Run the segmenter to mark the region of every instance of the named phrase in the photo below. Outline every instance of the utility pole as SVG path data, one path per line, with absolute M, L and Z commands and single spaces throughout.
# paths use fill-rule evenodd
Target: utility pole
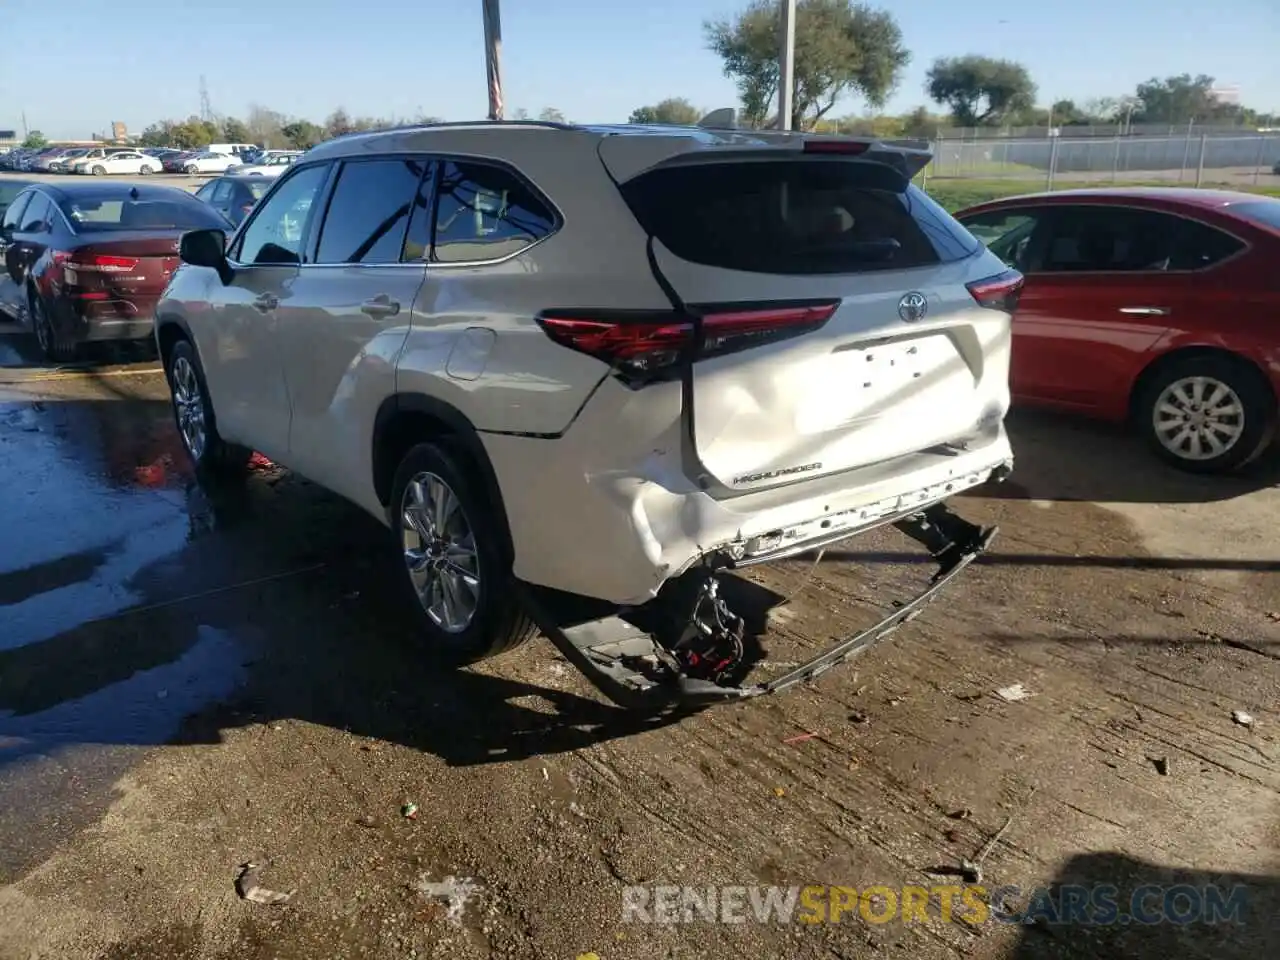
M 792 113 L 793 97 L 796 0 L 781 0 L 781 46 L 779 59 L 778 110 L 778 122 L 780 130 L 792 130 Z
M 489 120 L 503 120 L 503 101 L 500 58 L 501 44 L 500 0 L 482 0 L 486 55 L 486 67 L 488 87 Z
M 21 117 L 22 118 L 22 122 L 24 141 L 29 135 L 29 131 L 27 119 L 27 116 L 23 110 Z
M 200 75 L 199 80 L 200 112 L 201 120 L 208 121 L 212 120 L 212 109 L 206 79 L 204 75 Z

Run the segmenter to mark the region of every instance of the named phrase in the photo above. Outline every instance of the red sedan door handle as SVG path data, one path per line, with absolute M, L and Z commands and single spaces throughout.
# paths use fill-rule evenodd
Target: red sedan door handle
M 402 306 L 398 301 L 391 299 L 387 294 L 380 294 L 377 296 L 364 302 L 361 307 L 361 311 L 374 318 L 397 316 Z
M 1152 306 L 1131 306 L 1129 307 L 1121 307 L 1118 311 L 1122 314 L 1144 316 L 1165 316 L 1171 312 L 1168 308 Z

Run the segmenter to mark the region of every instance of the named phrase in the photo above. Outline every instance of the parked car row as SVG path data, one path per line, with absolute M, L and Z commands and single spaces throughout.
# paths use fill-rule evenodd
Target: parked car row
M 264 150 L 254 145 L 222 143 L 195 150 L 187 150 L 174 147 L 134 147 L 120 146 L 62 147 L 56 146 L 35 150 L 18 149 L 0 157 L 0 170 L 23 172 L 84 174 L 101 176 L 114 174 L 147 175 L 164 172 L 192 175 L 224 173 L 234 169 L 252 175 L 272 177 L 286 169 L 301 152 L 290 150 Z

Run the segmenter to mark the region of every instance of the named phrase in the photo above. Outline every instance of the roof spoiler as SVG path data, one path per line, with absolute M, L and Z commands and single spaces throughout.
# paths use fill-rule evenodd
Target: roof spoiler
M 737 129 L 737 113 L 734 107 L 725 107 L 710 112 L 699 120 L 696 125 L 701 128 L 731 130 Z

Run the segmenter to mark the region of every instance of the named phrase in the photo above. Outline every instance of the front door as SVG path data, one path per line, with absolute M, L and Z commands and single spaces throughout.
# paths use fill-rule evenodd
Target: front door
M 271 458 L 288 463 L 288 444 L 292 397 L 278 333 L 279 316 L 295 295 L 305 242 L 313 213 L 320 208 L 317 202 L 329 174 L 328 163 L 299 168 L 259 207 L 229 252 L 235 276 L 229 284 L 212 290 L 213 323 L 198 327 L 203 331 L 212 331 L 213 343 L 199 343 L 210 393 L 215 403 L 220 430 L 228 439 L 253 447 Z
M 418 256 L 428 244 L 432 165 L 423 157 L 384 158 L 345 161 L 334 177 L 323 222 L 312 233 L 305 265 L 279 313 L 279 340 L 293 404 L 289 456 L 290 465 L 336 492 L 371 507 L 373 492 L 369 461 L 372 426 L 380 403 L 395 390 L 395 362 L 408 334 L 415 300 L 425 280 L 425 261 Z

